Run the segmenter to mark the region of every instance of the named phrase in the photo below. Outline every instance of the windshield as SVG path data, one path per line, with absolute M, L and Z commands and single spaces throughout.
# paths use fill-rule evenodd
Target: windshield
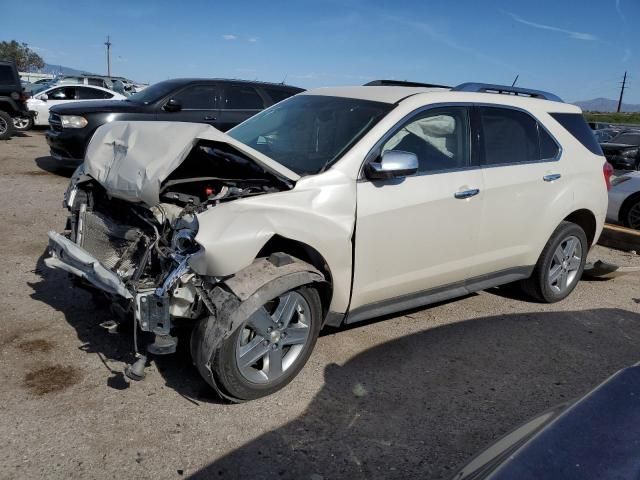
M 392 109 L 394 105 L 364 100 L 328 96 L 300 95 L 286 100 L 258 114 L 227 132 L 233 138 L 252 147 L 300 175 L 315 174 L 324 170 L 338 159 L 382 118 Z
M 164 97 L 183 83 L 182 81 L 169 80 L 154 84 L 137 93 L 130 96 L 127 100 L 133 102 L 143 104 L 150 104 Z

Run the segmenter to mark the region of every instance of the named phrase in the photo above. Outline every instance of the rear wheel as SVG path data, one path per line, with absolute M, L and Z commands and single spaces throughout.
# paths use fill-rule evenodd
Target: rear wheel
M 583 272 L 588 250 L 588 244 L 585 232 L 581 227 L 573 223 L 565 221 L 555 230 L 542 252 L 530 278 L 523 281 L 522 286 L 526 293 L 538 300 L 548 303 L 554 303 L 567 297 L 576 286 Z
M 16 131 L 27 131 L 31 129 L 33 127 L 34 123 L 33 119 L 29 117 L 15 117 L 13 120 L 14 126 Z
M 626 227 L 636 229 L 640 229 L 640 194 L 636 194 L 628 199 L 624 204 L 621 212 L 620 219 Z
M 230 397 L 239 400 L 251 400 L 271 394 L 287 385 L 298 373 L 306 363 L 315 345 L 321 327 L 322 313 L 320 297 L 316 289 L 309 287 L 302 287 L 289 291 L 265 304 L 252 315 L 228 338 L 224 340 L 214 352 L 211 361 L 211 369 L 217 387 Z M 205 342 L 206 338 L 193 338 L 192 342 Z M 204 376 L 207 383 L 212 380 Z M 202 366 L 197 365 L 199 370 L 203 371 Z M 201 361 L 194 357 L 195 362 Z
M 14 132 L 14 125 L 12 117 L 7 113 L 3 111 L 0 111 L 0 140 L 6 140 L 10 138 Z

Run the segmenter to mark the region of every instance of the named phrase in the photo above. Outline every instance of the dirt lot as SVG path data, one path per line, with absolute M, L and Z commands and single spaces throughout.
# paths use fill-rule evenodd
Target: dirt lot
M 638 277 L 623 277 L 610 281 L 582 281 L 570 299 L 555 305 L 532 304 L 511 289 L 496 289 L 387 319 L 323 334 L 306 368 L 289 387 L 271 397 L 238 406 L 218 402 L 192 368 L 186 351 L 151 364 L 146 381 L 130 384 L 121 373 L 131 357 L 132 340 L 128 335 L 112 335 L 97 325 L 111 317 L 88 293 L 71 287 L 66 275 L 45 269 L 43 262 L 49 229 L 61 229 L 66 215 L 60 204 L 68 179 L 55 169 L 41 131 L 0 143 L 0 199 L 1 289 L 0 356 L 2 360 L 0 400 L 0 476 L 4 478 L 242 478 L 349 479 L 372 478 L 445 478 L 477 451 L 536 413 L 588 391 L 616 370 L 640 360 L 640 283 Z M 640 265 L 640 256 L 598 248 L 591 255 L 626 265 Z

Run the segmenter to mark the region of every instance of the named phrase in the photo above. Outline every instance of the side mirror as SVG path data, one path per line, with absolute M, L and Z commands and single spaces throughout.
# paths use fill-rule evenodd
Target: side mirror
M 182 107 L 179 102 L 178 103 L 175 99 L 171 99 L 163 106 L 163 110 L 167 111 L 168 112 L 175 112 L 179 111 L 183 108 Z
M 379 161 L 368 163 L 365 169 L 365 174 L 368 179 L 374 180 L 400 178 L 416 173 L 418 169 L 418 158 L 414 153 L 390 150 L 385 152 L 382 156 Z
M 48 96 L 47 94 L 43 94 L 38 97 L 38 99 L 39 99 L 46 102 L 48 100 Z

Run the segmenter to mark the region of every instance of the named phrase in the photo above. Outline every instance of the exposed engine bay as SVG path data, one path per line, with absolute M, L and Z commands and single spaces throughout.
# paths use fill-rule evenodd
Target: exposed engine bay
M 50 233 L 52 257 L 46 260 L 49 266 L 66 270 L 79 276 L 91 287 L 97 287 L 110 297 L 114 311 L 124 319 L 133 314 L 142 331 L 155 333 L 157 337 L 150 350 L 155 354 L 172 353 L 175 349 L 175 340 L 170 335 L 172 326 L 181 319 L 197 319 L 207 310 L 204 290 L 217 280 L 212 278 L 201 278 L 188 267 L 188 258 L 201 248 L 194 240 L 198 230 L 198 214 L 224 203 L 243 198 L 281 191 L 290 188 L 291 184 L 270 173 L 228 144 L 200 139 L 180 165 L 159 186 L 160 203 L 150 206 L 115 198 L 100 183 L 80 169 L 75 175 L 65 195 L 65 205 L 70 212 L 67 228 L 63 234 Z

